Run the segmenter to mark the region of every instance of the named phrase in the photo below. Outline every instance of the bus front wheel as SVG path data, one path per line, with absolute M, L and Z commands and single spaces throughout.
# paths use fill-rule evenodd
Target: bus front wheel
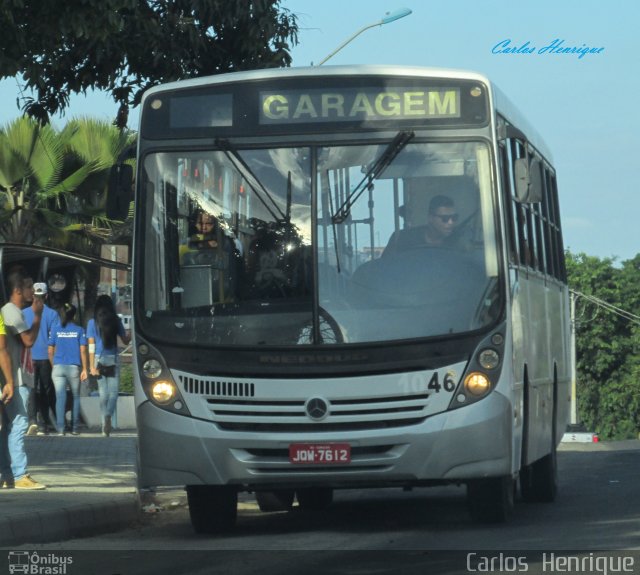
M 514 479 L 510 476 L 487 478 L 470 481 L 467 485 L 467 502 L 470 515 L 474 521 L 485 523 L 501 523 L 510 520 L 514 507 L 514 494 L 516 485 Z
M 234 527 L 237 516 L 237 509 L 238 493 L 237 488 L 230 486 L 191 485 L 186 487 L 187 497 L 191 522 L 196 533 L 223 533 Z

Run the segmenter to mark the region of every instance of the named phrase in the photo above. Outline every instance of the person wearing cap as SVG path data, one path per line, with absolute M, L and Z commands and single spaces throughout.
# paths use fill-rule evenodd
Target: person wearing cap
M 52 368 L 48 355 L 48 341 L 52 330 L 59 321 L 58 313 L 44 302 L 40 329 L 36 341 L 31 349 L 32 360 L 34 367 L 34 389 L 31 395 L 29 410 L 29 417 L 30 421 L 27 435 L 47 435 L 56 429 L 51 420 L 50 413 L 55 413 L 56 405 L 56 399 L 52 376 Z M 47 296 L 47 285 L 43 283 L 34 283 L 34 296 L 43 298 L 46 303 Z M 32 326 L 34 315 L 32 308 L 28 308 L 23 311 L 27 326 Z
M 15 387 L 13 400 L 6 406 L 8 425 L 2 429 L 2 441 L 7 440 L 8 452 L 0 453 L 1 487 L 31 490 L 45 489 L 46 486 L 34 480 L 27 471 L 28 461 L 24 439 L 28 426 L 27 408 L 33 380 L 31 361 L 29 351 L 35 342 L 39 332 L 44 302 L 39 298 L 33 298 L 33 281 L 22 265 L 10 270 L 7 279 L 7 290 L 10 300 L 2 307 L 1 312 L 7 333 L 8 352 L 11 358 L 12 372 Z M 34 314 L 34 319 L 31 327 L 27 327 L 22 309 L 28 302 L 32 302 L 31 306 Z

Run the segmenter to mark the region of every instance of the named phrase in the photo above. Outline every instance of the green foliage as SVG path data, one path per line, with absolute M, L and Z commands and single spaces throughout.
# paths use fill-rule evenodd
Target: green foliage
M 4 0 L 0 10 L 0 78 L 20 76 L 36 97 L 26 100 L 25 111 L 45 124 L 49 116 L 66 109 L 70 95 L 96 89 L 108 91 L 120 106 L 118 126 L 125 127 L 129 107 L 139 104 L 144 90 L 161 82 L 238 70 L 289 66 L 291 61 L 289 47 L 297 43 L 297 21 L 295 15 L 280 7 L 280 0 L 173 0 L 169 2 L 154 0 L 66 0 L 62 2 L 47 0 Z
M 133 372 L 133 368 L 131 363 L 121 363 L 120 368 L 119 391 L 122 393 L 134 393 Z
M 0 129 L 0 239 L 13 242 L 63 247 L 84 253 L 97 254 L 99 245 L 112 233 L 113 223 L 104 218 L 104 202 L 110 168 L 115 164 L 117 156 L 131 141 L 133 136 L 107 123 L 86 119 L 73 120 L 60 132 L 48 125 L 42 126 L 36 121 L 23 116 Z
M 603 439 L 620 439 L 637 437 L 640 430 L 640 323 L 637 318 L 640 314 L 640 255 L 617 266 L 615 261 L 607 258 L 601 259 L 583 254 L 567 254 L 567 265 L 570 287 L 578 293 L 576 304 L 577 388 L 579 418 L 589 430 L 597 431 Z M 593 296 L 630 315 L 626 317 L 592 300 L 589 296 Z

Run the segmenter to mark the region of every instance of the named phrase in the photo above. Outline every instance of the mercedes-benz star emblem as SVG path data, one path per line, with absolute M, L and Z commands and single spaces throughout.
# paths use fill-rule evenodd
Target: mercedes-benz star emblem
M 316 421 L 322 420 L 328 415 L 329 411 L 329 405 L 327 401 L 321 398 L 315 397 L 308 400 L 305 407 L 308 416 L 312 419 Z

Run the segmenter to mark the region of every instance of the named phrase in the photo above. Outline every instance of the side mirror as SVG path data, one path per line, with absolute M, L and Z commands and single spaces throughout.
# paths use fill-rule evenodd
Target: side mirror
M 128 216 L 130 204 L 134 199 L 133 184 L 133 168 L 130 164 L 118 163 L 112 167 L 110 174 L 106 207 L 106 214 L 109 219 L 120 220 L 125 220 Z
M 523 203 L 536 203 L 542 201 L 543 193 L 541 171 L 541 164 L 538 159 L 527 157 L 515 159 L 514 171 L 516 192 L 516 201 Z

